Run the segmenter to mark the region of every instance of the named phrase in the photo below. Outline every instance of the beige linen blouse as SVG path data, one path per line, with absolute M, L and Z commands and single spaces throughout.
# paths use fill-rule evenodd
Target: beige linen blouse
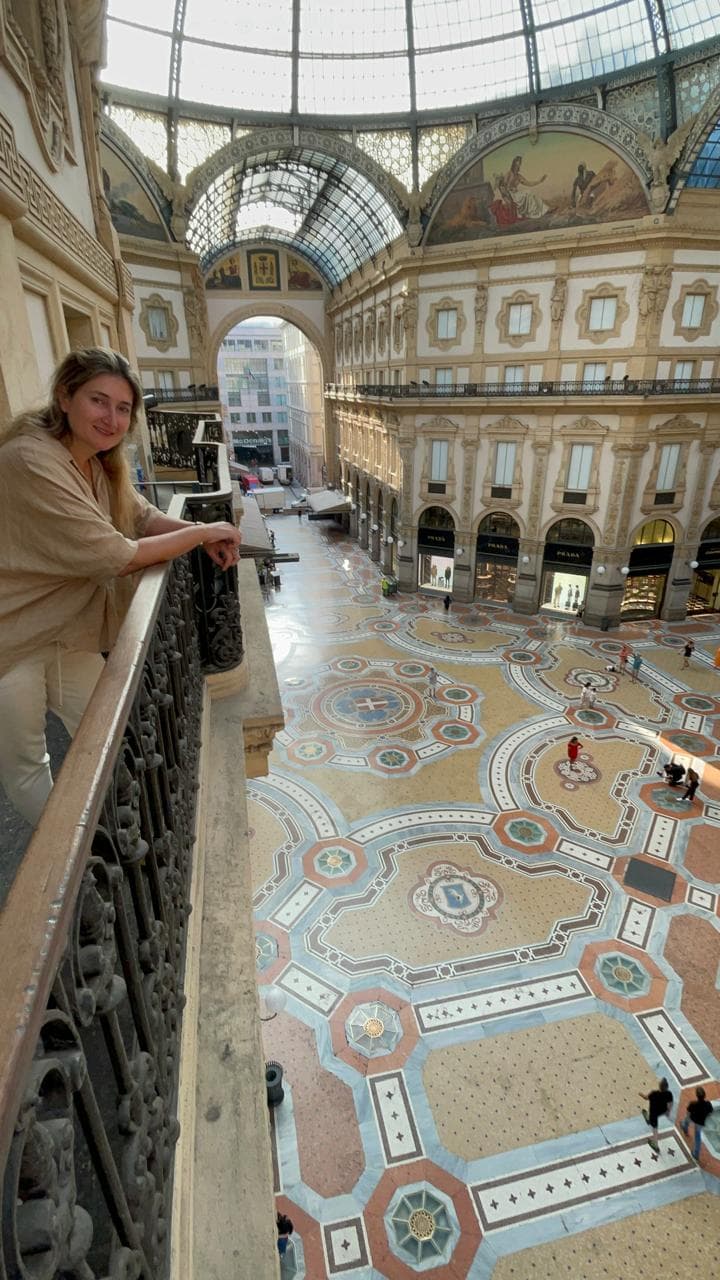
M 110 649 L 117 636 L 130 595 L 120 575 L 137 553 L 137 541 L 126 537 L 113 526 L 110 516 L 110 495 L 106 475 L 98 458 L 92 458 L 93 485 L 86 480 L 67 448 L 40 428 L 29 428 L 0 447 L 0 677 L 38 649 L 55 642 L 69 649 L 98 653 Z M 140 537 L 155 508 L 136 493 L 137 515 L 134 532 Z

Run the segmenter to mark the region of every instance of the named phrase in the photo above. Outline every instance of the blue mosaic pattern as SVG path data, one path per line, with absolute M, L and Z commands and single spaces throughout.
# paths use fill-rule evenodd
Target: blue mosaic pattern
M 256 970 L 261 973 L 266 969 L 277 959 L 279 952 L 277 940 L 269 934 L 257 933 L 255 939 Z
M 395 1251 L 419 1271 L 424 1271 L 448 1261 L 459 1235 L 459 1231 L 451 1216 L 451 1207 L 440 1194 L 426 1185 L 419 1185 L 414 1189 L 406 1188 L 393 1198 L 385 1218 L 389 1240 Z
M 646 969 L 635 959 L 623 953 L 617 953 L 603 956 L 597 961 L 596 970 L 599 978 L 609 990 L 625 996 L 638 996 L 646 993 L 650 989 L 651 978 Z
M 347 1042 L 365 1057 L 375 1058 L 387 1055 L 395 1049 L 403 1034 L 402 1026 L 397 1013 L 385 1004 L 378 1002 L 359 1003 L 345 1022 Z

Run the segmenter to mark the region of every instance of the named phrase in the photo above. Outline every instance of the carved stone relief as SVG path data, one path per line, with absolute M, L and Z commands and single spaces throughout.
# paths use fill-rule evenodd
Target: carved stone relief
M 64 16 L 60 10 L 59 0 L 41 0 L 37 6 L 28 4 L 26 0 L 5 0 L 5 21 L 0 21 L 0 61 L 8 68 L 24 93 L 31 122 L 48 164 L 54 170 L 61 169 L 66 154 L 72 159 L 73 143 L 65 78 Z

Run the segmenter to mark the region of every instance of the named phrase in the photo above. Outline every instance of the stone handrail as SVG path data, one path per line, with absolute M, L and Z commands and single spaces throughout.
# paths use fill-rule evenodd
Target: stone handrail
M 170 1214 L 180 1020 L 183 1004 L 184 946 L 192 864 L 204 673 L 237 666 L 242 652 L 236 572 L 222 574 L 201 551 L 170 564 L 146 570 L 0 915 L 0 1176 L 3 1180 L 2 1275 L 19 1277 L 71 1273 L 120 1280 L 161 1280 L 168 1275 Z M 174 498 L 169 512 L 193 519 L 229 518 L 231 491 L 224 446 L 207 443 L 201 427 L 194 442 L 205 471 L 219 480 L 215 491 Z

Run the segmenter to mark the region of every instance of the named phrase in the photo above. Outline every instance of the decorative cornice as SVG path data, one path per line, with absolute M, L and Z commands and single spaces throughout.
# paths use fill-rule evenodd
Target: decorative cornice
M 5 190 L 11 198 L 13 221 L 24 223 L 72 260 L 76 270 L 95 278 L 114 297 L 118 295 L 118 285 L 114 261 L 111 256 L 70 211 L 18 152 L 13 128 L 8 118 L 0 113 L 0 201 Z

